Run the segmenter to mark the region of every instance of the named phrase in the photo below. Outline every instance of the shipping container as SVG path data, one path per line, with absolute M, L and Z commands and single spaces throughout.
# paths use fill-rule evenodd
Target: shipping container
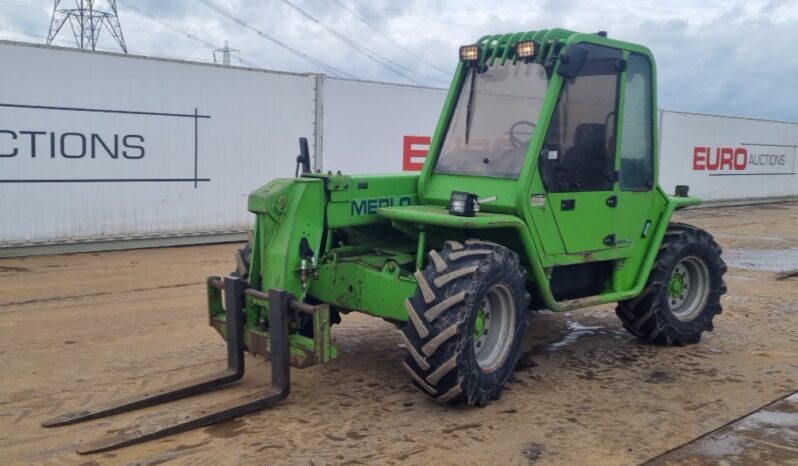
M 299 137 L 309 138 L 314 169 L 350 173 L 385 173 L 420 170 L 446 94 L 445 89 L 333 78 L 321 75 L 289 73 L 0 41 L 0 57 L 5 71 L 0 80 L 0 256 L 40 252 L 43 245 L 78 245 L 72 249 L 131 247 L 141 245 L 214 241 L 240 237 L 253 221 L 245 206 L 248 193 L 275 177 L 293 177 Z M 795 173 L 798 124 L 661 110 L 661 182 L 670 193 L 676 185 L 688 184 L 692 193 L 711 201 L 756 200 L 798 196 L 798 180 Z

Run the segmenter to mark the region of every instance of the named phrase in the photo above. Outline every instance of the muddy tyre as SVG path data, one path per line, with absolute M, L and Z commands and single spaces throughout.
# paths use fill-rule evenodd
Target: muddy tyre
M 503 385 L 511 375 L 521 352 L 521 344 L 529 298 L 525 288 L 525 272 L 521 269 L 517 254 L 498 244 L 477 240 L 467 240 L 464 244 L 449 240 L 441 253 L 433 250 L 429 254 L 429 263 L 423 272 L 416 272 L 417 290 L 405 303 L 409 318 L 400 336 L 407 351 L 403 364 L 418 389 L 441 403 L 448 404 L 484 405 L 491 399 L 498 398 Z
M 615 311 L 628 331 L 643 341 L 663 345 L 682 345 L 699 342 L 703 331 L 713 331 L 713 318 L 723 310 L 719 299 L 727 290 L 723 277 L 727 268 L 721 257 L 722 250 L 709 233 L 687 224 L 672 223 L 669 227 L 650 275 L 646 289 L 639 297 L 619 303 Z

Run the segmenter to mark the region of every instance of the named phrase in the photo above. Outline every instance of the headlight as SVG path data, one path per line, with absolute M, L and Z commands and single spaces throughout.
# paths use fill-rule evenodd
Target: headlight
M 460 60 L 464 62 L 474 62 L 478 61 L 481 55 L 481 48 L 477 45 L 466 45 L 459 48 Z
M 449 213 L 453 215 L 460 216 L 473 217 L 477 209 L 477 202 L 478 196 L 475 194 L 464 192 L 459 192 L 455 191 L 451 194 L 449 206 Z
M 519 58 L 531 58 L 536 54 L 538 47 L 537 42 L 530 40 L 528 41 L 524 41 L 516 43 L 516 56 Z

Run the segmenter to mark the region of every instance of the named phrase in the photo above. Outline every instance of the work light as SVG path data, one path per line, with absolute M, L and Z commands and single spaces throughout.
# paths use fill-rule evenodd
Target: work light
M 477 45 L 466 45 L 459 48 L 460 60 L 464 62 L 474 62 L 478 61 L 481 55 L 481 48 Z
M 532 57 L 537 53 L 537 42 L 530 40 L 527 41 L 521 41 L 516 44 L 516 56 L 519 58 L 530 58 Z
M 449 209 L 450 214 L 458 216 L 473 217 L 478 209 L 477 201 L 479 197 L 475 194 L 464 192 L 453 191 L 450 198 Z

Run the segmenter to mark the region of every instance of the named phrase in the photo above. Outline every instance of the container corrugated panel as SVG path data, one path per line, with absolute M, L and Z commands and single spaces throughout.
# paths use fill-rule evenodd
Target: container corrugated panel
M 324 84 L 324 109 L 323 128 L 324 140 L 323 169 L 333 171 L 340 170 L 346 173 L 396 173 L 418 165 L 408 165 L 403 162 L 414 154 L 426 152 L 431 135 L 434 130 L 446 96 L 446 90 L 414 86 L 402 86 L 390 84 L 327 78 Z M 414 161 L 424 162 L 422 157 Z
M 298 137 L 306 136 L 313 141 L 315 76 L 237 69 L 218 66 L 0 43 L 0 54 L 5 68 L 21 72 L 3 73 L 0 82 L 0 244 L 7 246 L 66 240 L 100 240 L 118 237 L 141 237 L 200 232 L 240 231 L 251 226 L 252 216 L 246 209 L 247 194 L 274 177 L 293 176 Z
M 798 145 L 798 124 L 784 122 L 668 111 L 662 111 L 661 116 L 662 139 L 661 150 L 661 181 L 663 188 L 672 193 L 675 185 L 690 185 L 690 193 L 711 201 L 758 199 L 798 196 L 798 182 L 796 152 Z

